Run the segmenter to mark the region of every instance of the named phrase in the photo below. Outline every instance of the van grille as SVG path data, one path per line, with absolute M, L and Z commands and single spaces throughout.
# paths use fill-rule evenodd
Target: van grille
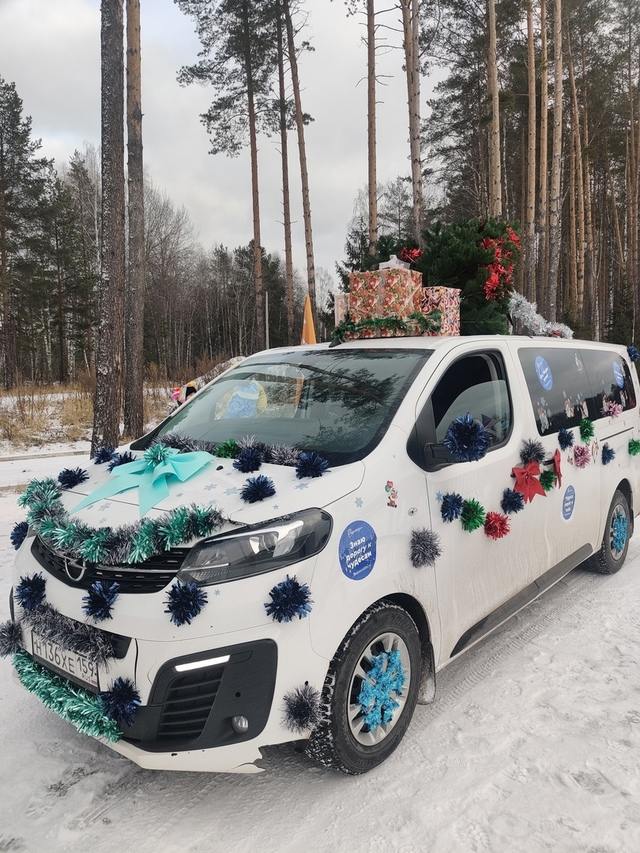
M 207 722 L 224 673 L 224 664 L 181 674 L 170 683 L 162 709 L 156 739 L 164 741 L 176 741 L 191 740 L 200 736 Z
M 64 557 L 52 549 L 36 536 L 32 545 L 32 553 L 42 568 L 62 582 L 75 588 L 86 589 L 97 580 L 110 581 L 118 581 L 121 593 L 154 593 L 163 589 L 172 581 L 179 570 L 189 549 L 185 548 L 173 548 L 142 563 L 132 566 L 109 566 L 97 565 L 81 560 L 70 560 L 71 578 L 65 569 L 66 562 Z M 82 574 L 78 581 L 72 578 Z

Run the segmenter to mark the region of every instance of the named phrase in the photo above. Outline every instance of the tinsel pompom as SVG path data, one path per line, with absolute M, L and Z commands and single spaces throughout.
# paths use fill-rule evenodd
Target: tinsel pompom
M 136 458 L 134 454 L 129 451 L 126 451 L 122 453 L 114 453 L 110 461 L 109 460 L 108 470 L 112 472 L 115 467 L 135 461 Z
M 93 462 L 96 464 L 103 464 L 110 461 L 114 454 L 115 450 L 114 448 L 106 447 L 100 447 L 96 452 L 93 458 Z
M 71 489 L 89 479 L 89 475 L 87 471 L 78 467 L 74 468 L 64 468 L 58 475 L 58 481 L 63 489 Z
M 233 463 L 233 467 L 237 470 L 243 473 L 250 473 L 259 470 L 263 461 L 263 456 L 259 449 L 253 446 L 248 446 L 240 449 L 237 457 Z
M 18 497 L 18 505 L 30 508 L 34 503 L 42 501 L 51 504 L 62 495 L 61 494 L 58 483 L 51 478 L 46 478 L 41 480 L 35 479 L 30 481 L 23 493 Z
M 215 443 L 207 441 L 195 439 L 172 432 L 163 435 L 160 442 L 167 446 L 182 452 L 196 452 L 201 451 L 208 452 L 213 454 L 215 449 Z
M 520 512 L 524 507 L 524 498 L 522 494 L 507 487 L 503 492 L 501 503 L 501 508 L 505 514 L 514 514 Z
M 447 493 L 442 497 L 441 508 L 441 517 L 444 522 L 451 522 L 459 518 L 461 514 L 463 505 L 463 499 L 461 495 L 457 493 Z
M 449 451 L 456 461 L 461 462 L 477 461 L 486 455 L 490 442 L 490 434 L 486 428 L 472 417 L 470 412 L 456 418 L 450 425 L 443 440 L 443 444 Z
M 21 647 L 22 633 L 22 629 L 19 623 L 10 620 L 0 624 L 0 657 L 6 657 L 19 651 Z
M 18 550 L 21 546 L 28 533 L 29 525 L 25 520 L 14 524 L 10 534 L 10 540 L 15 550 Z
M 241 497 L 245 502 L 252 503 L 258 502 L 275 495 L 276 491 L 273 481 L 269 478 L 263 475 L 258 475 L 257 477 L 249 478 L 246 482 L 241 491 Z
M 100 696 L 104 709 L 108 716 L 124 726 L 133 726 L 141 699 L 135 685 L 130 679 L 123 677 L 117 677 L 113 682 L 109 690 L 101 693 Z
M 164 551 L 176 547 L 190 538 L 190 514 L 187 507 L 178 507 L 157 520 L 156 525 L 157 536 Z
M 580 421 L 579 428 L 581 440 L 585 443 L 589 442 L 593 438 L 595 433 L 594 428 L 593 422 L 588 418 L 584 418 Z
M 296 733 L 301 734 L 314 728 L 321 720 L 320 701 L 320 693 L 306 682 L 303 686 L 288 693 L 283 697 L 284 707 L 283 723 L 290 730 Z
M 303 620 L 311 611 L 312 602 L 310 589 L 307 584 L 299 582 L 296 578 L 287 575 L 286 579 L 272 587 L 269 593 L 270 600 L 264 604 L 267 613 L 275 621 L 280 623 L 292 621 L 296 617 Z
M 627 347 L 627 352 L 630 359 L 633 362 L 640 360 L 640 350 L 634 345 L 632 344 Z
M 614 449 L 610 447 L 608 443 L 605 443 L 602 448 L 601 459 L 603 465 L 607 465 L 614 459 L 616 454 Z
M 490 539 L 497 540 L 503 538 L 510 532 L 510 524 L 508 516 L 498 512 L 491 511 L 486 514 L 484 526 L 485 533 Z
M 83 601 L 82 608 L 85 615 L 97 621 L 101 621 L 111 619 L 113 606 L 119 595 L 119 586 L 117 582 L 112 582 L 97 580 L 88 587 L 87 594 L 82 600 Z
M 273 446 L 269 448 L 269 461 L 273 464 L 291 467 L 296 467 L 300 453 L 297 449 L 284 446 Z
M 14 595 L 20 606 L 26 611 L 31 611 L 39 607 L 43 603 L 45 598 L 46 582 L 44 577 L 40 573 L 34 575 L 20 578 L 20 581 L 15 588 Z
M 575 438 L 573 432 L 565 428 L 561 428 L 558 433 L 558 442 L 561 449 L 565 450 L 573 446 Z
M 308 452 L 300 452 L 296 466 L 296 476 L 298 479 L 307 478 L 315 478 L 320 477 L 328 470 L 329 466 L 328 460 L 314 451 Z
M 412 565 L 417 568 L 427 565 L 433 566 L 435 562 L 441 555 L 442 551 L 438 534 L 427 528 L 413 530 L 411 535 L 410 550 L 410 554 Z
M 220 458 L 235 458 L 239 451 L 239 445 L 235 440 L 231 439 L 216 445 L 214 452 L 213 450 L 214 455 Z
M 223 520 L 221 513 L 212 506 L 201 506 L 193 504 L 190 508 L 189 529 L 189 538 L 201 538 L 209 535 L 222 526 Z
M 545 491 L 547 492 L 553 489 L 556 483 L 556 476 L 553 470 L 544 470 L 540 475 L 539 479 L 540 483 Z
M 628 445 L 628 451 L 631 456 L 635 456 L 640 455 L 640 440 L 634 439 L 630 439 Z
M 208 601 L 207 593 L 191 580 L 185 583 L 178 580 L 174 582 L 168 591 L 165 600 L 166 607 L 164 612 L 170 614 L 171 622 L 177 626 L 188 624 L 197 616 Z
M 531 462 L 543 463 L 545 456 L 545 452 L 544 447 L 541 442 L 531 439 L 523 441 L 520 453 L 520 458 L 523 464 L 527 464 Z
M 614 400 L 608 399 L 604 401 L 602 409 L 602 414 L 612 418 L 616 418 L 623 414 L 625 408 L 619 403 Z
M 144 451 L 143 457 L 148 466 L 155 467 L 163 463 L 171 455 L 170 452 L 173 448 L 169 448 L 163 441 L 156 441 Z
M 97 564 L 106 560 L 109 554 L 111 538 L 111 530 L 108 526 L 104 528 L 95 529 L 78 545 L 78 554 L 85 560 L 90 563 Z
M 586 467 L 591 461 L 591 453 L 589 447 L 585 445 L 578 445 L 574 447 L 573 454 L 573 460 L 576 467 L 581 469 Z
M 140 563 L 145 561 L 155 554 L 159 549 L 159 540 L 156 522 L 149 519 L 144 519 L 137 527 L 131 539 L 129 551 L 127 557 L 127 562 L 134 564 Z
M 464 501 L 461 516 L 461 521 L 463 529 L 467 532 L 472 532 L 484 525 L 486 513 L 484 507 L 475 499 L 469 499 Z

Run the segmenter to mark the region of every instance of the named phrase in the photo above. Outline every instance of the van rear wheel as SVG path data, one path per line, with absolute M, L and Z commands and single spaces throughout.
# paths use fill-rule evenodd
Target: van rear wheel
M 602 546 L 584 563 L 584 568 L 598 573 L 607 574 L 614 574 L 622 567 L 627 555 L 630 537 L 633 531 L 633 521 L 628 501 L 623 492 L 616 490 L 608 512 Z
M 416 705 L 420 680 L 421 650 L 419 633 L 415 623 L 406 611 L 397 605 L 383 601 L 373 606 L 360 617 L 343 641 L 332 661 L 323 688 L 321 702 L 321 721 L 313 733 L 307 746 L 307 754 L 325 766 L 336 768 L 348 774 L 361 774 L 380 764 L 394 751 L 407 729 Z

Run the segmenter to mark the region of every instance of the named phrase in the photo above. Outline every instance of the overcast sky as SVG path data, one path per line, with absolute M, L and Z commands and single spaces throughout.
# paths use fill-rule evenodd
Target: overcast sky
M 191 21 L 169 0 L 142 0 L 143 126 L 145 167 L 155 184 L 189 212 L 199 240 L 206 246 L 220 242 L 232 247 L 248 242 L 252 235 L 250 179 L 248 151 L 234 159 L 208 154 L 208 138 L 199 118 L 211 99 L 206 87 L 179 87 L 175 79 L 178 66 L 194 61 L 198 47 Z M 360 20 L 346 18 L 342 0 L 306 0 L 310 15 L 307 36 L 316 50 L 302 57 L 300 68 L 304 107 L 316 120 L 306 129 L 316 262 L 333 273 L 335 260 L 342 258 L 346 228 L 352 214 L 354 196 L 366 181 L 366 86 L 362 80 L 366 59 Z M 32 116 L 35 135 L 42 137 L 44 152 L 60 163 L 85 142 L 99 144 L 99 0 L 0 0 L 0 75 L 16 84 L 26 112 Z M 406 90 L 401 68 L 401 52 L 396 50 L 379 59 L 380 73 L 393 75 L 380 90 L 378 133 L 378 177 L 380 182 L 408 172 Z M 261 138 L 259 155 L 263 245 L 270 251 L 282 251 L 280 166 L 276 139 Z M 294 224 L 294 263 L 304 273 L 305 258 L 295 137 L 291 135 L 290 153 Z

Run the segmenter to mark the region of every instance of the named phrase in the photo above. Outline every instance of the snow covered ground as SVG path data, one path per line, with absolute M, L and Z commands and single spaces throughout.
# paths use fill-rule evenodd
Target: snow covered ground
M 109 851 L 135 849 L 136 853 L 218 852 L 361 851 L 535 853 L 546 850 L 603 853 L 640 851 L 640 535 L 633 540 L 624 570 L 611 578 L 577 571 L 439 676 L 436 704 L 419 708 L 401 746 L 387 763 L 365 777 L 348 778 L 312 765 L 291 746 L 273 748 L 265 758 L 266 773 L 254 776 L 214 776 L 143 771 L 58 719 L 12 680 L 10 663 L 0 661 L 0 730 L 2 749 L 0 796 L 0 851 Z M 13 493 L 0 493 L 0 554 L 7 568 L 12 558 L 8 535 L 12 522 L 20 516 Z M 0 620 L 6 618 L 9 582 L 7 569 L 0 576 Z M 48 471 L 63 467 L 52 459 Z

